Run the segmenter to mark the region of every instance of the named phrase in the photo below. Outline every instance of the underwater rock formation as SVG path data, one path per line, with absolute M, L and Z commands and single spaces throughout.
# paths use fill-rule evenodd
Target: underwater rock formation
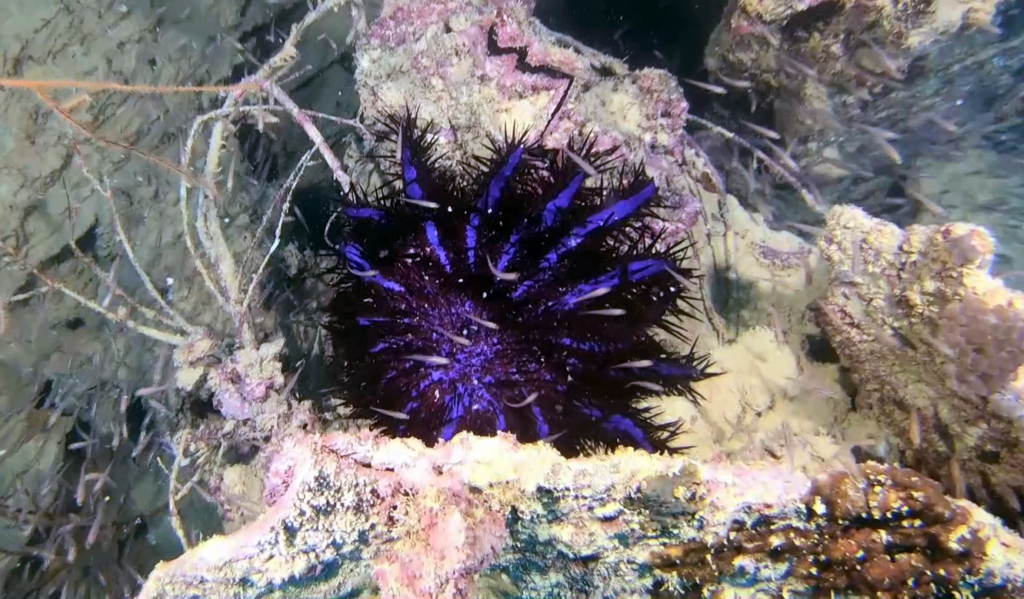
M 712 542 L 692 541 L 669 547 L 653 559 L 656 567 L 677 573 L 681 586 L 712 596 L 729 586 L 722 581 L 747 577 L 752 569 L 783 568 L 781 597 L 790 589 L 806 585 L 805 594 L 816 597 L 847 595 L 893 599 L 1020 593 L 1021 564 L 996 559 L 1008 567 L 995 576 L 986 558 L 1009 547 L 991 536 L 992 518 L 976 519 L 977 508 L 966 502 L 957 502 L 944 497 L 939 484 L 913 471 L 869 462 L 861 467 L 859 475 L 841 471 L 818 476 L 802 500 L 807 511 L 794 522 L 767 513 L 749 527 L 733 524 L 727 537 Z M 1019 546 L 1019 538 L 1005 535 L 1011 547 Z
M 713 81 L 735 92 L 731 99 L 759 106 L 760 124 L 777 132 L 804 180 L 815 187 L 825 204 L 854 204 L 900 225 L 961 221 L 983 224 L 1001 240 L 995 269 L 1002 274 L 1024 270 L 1021 218 L 1008 199 L 1021 196 L 1022 182 L 1017 158 L 1021 147 L 1018 80 L 1022 65 L 1018 3 L 992 0 L 865 2 L 835 1 L 743 0 L 731 3 L 709 44 L 705 62 Z M 778 215 L 818 225 L 817 215 L 810 222 L 784 193 L 773 196 L 771 205 Z M 744 128 L 732 115 L 733 127 Z
M 667 248 L 690 236 L 696 242 L 691 266 L 700 274 L 710 275 L 716 268 L 732 272 L 742 284 L 753 286 L 754 299 L 778 306 L 800 306 L 783 325 L 799 326 L 807 300 L 805 277 L 818 267 L 817 253 L 798 237 L 786 231 L 771 231 L 756 214 L 752 219 L 738 203 L 722 195 L 722 181 L 704 153 L 687 133 L 689 105 L 675 77 L 659 68 L 631 71 L 623 61 L 596 51 L 567 36 L 549 30 L 532 17 L 533 2 L 507 0 L 473 1 L 388 0 L 366 36 L 357 44 L 357 85 L 363 114 L 373 118 L 401 112 L 411 105 L 423 121 L 432 121 L 438 133 L 435 147 L 441 166 L 453 166 L 483 150 L 487 137 L 513 124 L 539 133 L 547 124 L 544 146 L 561 149 L 574 134 L 593 133 L 596 150 L 618 148 L 613 158 L 631 164 L 642 163 L 669 207 L 658 212 L 665 220 L 655 225 L 666 230 L 661 243 Z M 724 336 L 713 323 L 687 322 L 686 326 L 698 340 L 697 349 L 706 351 L 714 338 Z M 694 293 L 707 307 L 712 276 L 705 276 Z M 766 318 L 753 324 L 770 324 Z M 568 85 L 568 95 L 558 104 Z
M 689 459 L 623 449 L 612 455 L 565 459 L 547 444 L 521 445 L 510 436 L 482 437 L 462 434 L 431 449 L 412 439 L 388 439 L 367 433 L 299 437 L 271 464 L 265 495 L 271 506 L 258 520 L 228 536 L 211 538 L 178 559 L 158 566 L 143 589 L 141 599 L 256 597 L 337 597 L 372 592 L 381 597 L 648 597 L 655 591 L 711 597 L 730 591 L 803 592 L 816 596 L 939 597 L 954 591 L 1020 593 L 1024 568 L 1024 540 L 1002 527 L 997 519 L 966 501 L 944 498 L 936 484 L 908 470 L 872 464 L 863 466 L 863 480 L 841 470 L 812 479 L 772 464 L 697 463 Z
M 667 248 L 679 242 L 700 220 L 702 190 L 718 191 L 718 184 L 700 150 L 684 133 L 688 105 L 677 82 L 668 72 L 655 69 L 632 71 L 621 61 L 599 53 L 570 38 L 548 30 L 531 17 L 533 3 L 517 0 L 467 1 L 388 0 L 366 36 L 358 43 L 357 78 L 362 113 L 371 119 L 401 112 L 410 105 L 424 121 L 432 121 L 438 133 L 434 148 L 442 165 L 453 166 L 484 149 L 488 136 L 514 126 L 537 135 L 548 125 L 543 140 L 546 147 L 559 148 L 581 132 L 593 133 L 596 151 L 618 148 L 614 158 L 634 163 L 642 162 L 666 200 L 669 225 L 662 242 Z
M 241 3 L 191 0 L 166 6 L 93 0 L 68 5 L 27 0 L 11 0 L 0 6 L 0 50 L 11 61 L 2 76 L 28 80 L 81 79 L 170 85 L 218 81 L 228 76 L 240 53 L 233 47 L 219 43 L 220 35 L 236 35 L 254 23 L 253 15 L 239 8 Z M 31 243 L 25 243 L 26 261 L 42 265 L 63 251 L 71 235 L 81 236 L 97 221 L 104 227 L 111 226 L 102 198 L 71 164 L 73 153 L 60 119 L 41 120 L 38 115 L 39 99 L 32 91 L 4 88 L 0 116 L 0 158 L 4 166 L 0 179 L 5 199 L 0 205 L 0 238 L 29 237 Z M 98 135 L 160 155 L 178 153 L 163 137 L 186 120 L 195 100 L 180 94 L 138 96 L 119 93 L 70 93 L 48 88 L 45 92 Z M 134 181 L 134 198 L 166 198 L 176 194 L 176 184 L 165 186 L 149 178 L 133 163 L 110 160 L 104 173 L 108 178 Z M 25 282 L 26 274 L 17 268 L 0 270 L 0 297 L 10 297 Z M 148 234 L 135 236 L 139 255 L 160 251 L 151 247 L 167 217 L 150 219 Z M 75 219 L 59 216 L 71 201 L 76 205 Z M 154 211 L 167 202 L 153 201 Z
M 266 513 L 230 535 L 213 538 L 153 571 L 141 597 L 329 597 L 371 595 L 386 597 L 576 597 L 725 596 L 757 592 L 829 597 L 875 596 L 882 597 L 1018 594 L 1024 569 L 1024 541 L 970 502 L 944 497 L 937 486 L 916 473 L 890 466 L 865 465 L 859 475 L 834 470 L 814 479 L 778 464 L 695 460 L 630 450 L 569 461 L 548 444 L 522 445 L 506 434 L 483 438 L 462 433 L 429 449 L 416 439 L 387 439 L 367 432 L 315 436 L 282 434 L 259 452 L 258 463 L 271 458 L 265 483 Z M 484 137 L 513 122 L 543 130 L 549 147 L 564 147 L 571 134 L 592 126 L 601 149 L 621 146 L 622 158 L 641 160 L 672 206 L 665 213 L 678 224 L 664 240 L 676 244 L 691 227 L 701 227 L 701 210 L 718 201 L 700 197 L 719 188 L 713 173 L 683 133 L 687 106 L 675 83 L 659 71 L 629 72 L 622 64 L 545 30 L 530 19 L 526 2 L 392 0 L 361 44 L 357 60 L 364 114 L 373 118 L 403 110 L 407 101 L 438 128 L 439 159 L 452 165 L 483 148 Z M 785 271 L 801 281 L 814 256 L 796 243 L 786 251 L 762 246 L 755 257 L 767 272 Z M 754 222 L 749 237 L 730 240 L 756 247 Z
M 710 39 L 705 57 L 707 70 L 721 76 L 753 82 L 759 89 L 777 91 L 788 88 L 809 105 L 821 108 L 825 86 L 838 86 L 852 93 L 858 90 L 876 90 L 888 79 L 902 79 L 909 65 L 909 57 L 923 48 L 956 32 L 963 26 L 986 27 L 990 25 L 999 2 L 995 0 L 960 0 L 949 2 L 903 0 L 894 2 L 851 0 L 741 0 L 730 4 Z
M 996 242 L 983 228 L 961 222 L 938 226 L 912 226 L 904 230 L 852 207 L 836 207 L 829 213 L 819 246 L 831 269 L 828 293 L 818 304 L 817 318 L 857 385 L 856 408 L 872 417 L 896 439 L 912 467 L 945 482 L 949 493 L 968 497 L 1019 524 L 1024 493 L 1024 419 L 1024 293 L 1013 290 L 988 274 Z
M 532 2 L 505 0 L 473 1 L 388 0 L 366 36 L 357 44 L 357 85 L 363 115 L 377 117 L 402 111 L 409 105 L 438 128 L 437 150 L 443 164 L 453 165 L 482 150 L 487 136 L 513 124 L 540 132 L 551 118 L 543 145 L 558 149 L 578 132 L 593 132 L 597 139 L 596 149 L 619 148 L 616 159 L 643 165 L 671 206 L 664 213 L 670 234 L 663 239 L 667 246 L 690 234 L 696 242 L 694 268 L 707 275 L 716 268 L 731 271 L 746 285 L 753 285 L 758 302 L 803 306 L 806 271 L 817 269 L 817 253 L 790 231 L 771 231 L 758 215 L 748 216 L 740 202 L 730 201 L 721 194 L 723 182 L 704 153 L 686 131 L 691 130 L 689 104 L 676 78 L 661 69 L 630 70 L 623 61 L 596 51 L 571 38 L 549 30 L 532 17 Z M 559 100 L 568 85 L 570 92 L 559 108 Z M 711 331 L 698 331 L 703 342 Z M 798 316 L 785 325 L 799 326 Z M 770 325 L 766 319 L 751 324 Z

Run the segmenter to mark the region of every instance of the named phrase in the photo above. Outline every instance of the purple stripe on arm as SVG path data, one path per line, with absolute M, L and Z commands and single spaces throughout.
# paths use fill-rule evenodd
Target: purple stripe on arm
M 525 148 L 522 146 L 518 146 L 509 157 L 506 162 L 490 182 L 487 192 L 481 203 L 481 207 L 489 212 L 495 209 L 502 192 L 507 181 L 521 161 Z
M 403 180 L 405 187 L 406 194 L 412 199 L 421 200 L 423 195 L 422 189 L 417 183 L 418 173 L 416 168 L 412 162 L 412 152 L 407 146 L 402 148 L 402 162 Z
M 436 226 L 433 221 L 426 221 L 425 225 L 427 238 L 431 246 L 434 250 L 438 259 L 445 269 L 446 271 L 450 272 L 450 263 L 446 252 L 441 244 Z
M 569 185 L 547 204 L 542 215 L 542 224 L 539 231 L 547 229 L 557 222 L 559 211 L 565 209 L 569 205 L 580 188 L 585 177 L 585 173 L 580 173 L 573 178 Z M 497 267 L 499 271 L 504 271 L 518 249 L 517 245 L 526 227 L 522 226 L 513 234 L 507 247 L 500 258 Z
M 639 192 L 631 197 L 620 200 L 610 207 L 595 214 L 586 220 L 583 225 L 576 228 L 553 250 L 542 260 L 541 268 L 548 268 L 557 263 L 563 253 L 574 248 L 585 239 L 587 235 L 595 231 L 618 222 L 631 216 L 655 196 L 657 189 L 655 183 L 650 183 Z

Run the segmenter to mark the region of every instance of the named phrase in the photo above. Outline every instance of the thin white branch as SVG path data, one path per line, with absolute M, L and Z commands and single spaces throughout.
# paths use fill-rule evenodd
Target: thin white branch
M 262 87 L 267 90 L 276 101 L 280 103 L 293 118 L 304 130 L 320 154 L 327 163 L 335 179 L 341 186 L 343 192 L 348 193 L 351 188 L 351 179 L 344 170 L 338 158 L 333 152 L 320 132 L 306 113 L 296 105 L 292 99 L 273 81 L 261 82 Z
M 279 246 L 284 222 L 291 204 L 293 193 L 305 170 L 316 148 L 311 148 L 302 157 L 299 163 L 283 187 L 283 203 L 281 207 L 273 242 L 253 276 L 246 294 L 241 305 L 243 313 L 247 311 L 250 301 L 264 270 L 273 254 Z M 257 238 L 262 235 L 262 231 L 271 213 L 269 210 L 260 226 Z M 275 204 L 279 203 L 280 198 L 275 198 Z
M 83 160 L 79 157 L 80 169 L 96 190 L 105 198 L 111 211 L 113 224 L 119 241 L 129 260 L 150 296 L 157 302 L 163 311 L 169 315 L 177 326 L 194 335 L 201 334 L 201 329 L 191 324 L 173 308 L 166 301 L 156 288 L 148 274 L 141 266 L 125 231 L 111 190 L 99 182 L 92 174 Z M 110 283 L 112 290 L 116 284 L 112 279 Z
M 3 251 L 7 254 L 10 260 L 22 268 L 31 272 L 49 288 L 60 292 L 87 308 L 96 312 L 111 322 L 122 324 L 135 331 L 153 339 L 173 345 L 184 345 L 188 339 L 180 334 L 161 330 L 135 321 L 124 314 L 106 309 L 98 304 L 50 277 L 21 259 L 13 249 L 7 246 L 2 246 Z

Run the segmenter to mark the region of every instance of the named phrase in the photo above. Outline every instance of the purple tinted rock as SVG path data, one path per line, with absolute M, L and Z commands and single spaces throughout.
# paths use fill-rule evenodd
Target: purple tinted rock
M 670 205 L 667 244 L 679 242 L 696 222 L 701 209 L 699 188 L 717 191 L 716 178 L 700 151 L 683 132 L 689 106 L 671 74 L 654 68 L 632 71 L 622 62 L 551 31 L 532 18 L 533 3 L 513 0 L 475 1 L 392 0 L 384 3 L 382 14 L 359 45 L 357 81 L 364 114 L 375 118 L 411 107 L 424 119 L 433 121 L 438 130 L 438 148 L 453 162 L 478 151 L 488 135 L 500 134 L 506 127 L 527 128 L 539 135 L 551 118 L 544 140 L 547 147 L 563 147 L 570 136 L 588 132 L 596 136 L 598 149 L 618 147 L 621 159 L 644 163 Z M 560 109 L 556 109 L 570 83 L 571 87 Z

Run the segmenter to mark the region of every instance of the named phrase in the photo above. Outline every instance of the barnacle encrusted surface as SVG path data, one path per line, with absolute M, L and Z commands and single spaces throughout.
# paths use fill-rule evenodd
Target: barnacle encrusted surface
M 857 384 L 857 409 L 869 414 L 898 439 L 910 465 L 945 482 L 949 493 L 966 495 L 1013 521 L 1020 517 L 1024 485 L 1024 405 L 1021 401 L 1024 371 L 1024 296 L 988 274 L 995 242 L 985 230 L 969 224 L 953 223 L 940 226 L 912 226 L 904 230 L 851 207 L 836 207 L 830 212 L 819 245 L 831 269 L 828 294 L 819 302 L 818 319 Z
M 353 192 L 337 216 L 339 235 L 327 232 L 343 266 L 327 314 L 341 396 L 358 418 L 368 419 L 387 434 L 416 437 L 429 445 L 464 431 L 485 435 L 508 431 L 524 441 L 548 440 L 569 456 L 591 447 L 629 446 L 654 451 L 670 448 L 675 425 L 655 422 L 656 410 L 643 401 L 662 394 L 697 397 L 690 384 L 710 377 L 707 360 L 687 345 L 680 352 L 652 334 L 654 329 L 688 342 L 683 320 L 694 308 L 688 305 L 692 271 L 684 265 L 689 244 L 661 247 L 655 209 L 663 203 L 657 187 L 640 166 L 615 165 L 608 151 L 596 151 L 588 137 L 573 141 L 563 150 L 550 150 L 514 131 L 490 142 L 488 151 L 457 171 L 442 167 L 433 146 L 436 134 L 409 114 L 391 116 L 385 123 L 386 154 L 395 181 L 369 199 Z
M 967 501 L 946 499 L 934 484 L 908 470 L 866 465 L 864 481 L 840 471 L 813 480 L 774 463 L 702 464 L 686 458 L 622 449 L 612 455 L 566 459 L 547 444 L 521 445 L 510 436 L 481 437 L 463 434 L 429 449 L 415 439 L 390 439 L 365 433 L 299 437 L 277 457 L 269 472 L 267 498 L 273 505 L 257 520 L 229 536 L 214 537 L 153 571 L 141 599 L 359 596 L 439 598 L 494 596 L 648 598 L 657 593 L 687 597 L 788 596 L 863 597 L 866 591 L 906 589 L 913 580 L 936 593 L 893 597 L 926 596 L 950 589 L 982 596 L 1019 596 L 1024 572 L 1024 540 L 1004 528 L 997 519 Z

